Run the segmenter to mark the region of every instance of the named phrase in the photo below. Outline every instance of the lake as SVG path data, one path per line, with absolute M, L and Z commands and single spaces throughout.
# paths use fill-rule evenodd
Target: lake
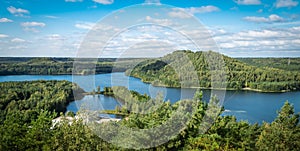
M 300 92 L 272 93 L 265 93 L 249 91 L 226 91 L 224 102 L 225 111 L 221 115 L 234 115 L 239 120 L 246 120 L 251 123 L 262 123 L 263 121 L 272 122 L 277 115 L 277 112 L 282 106 L 286 100 L 293 104 L 296 112 L 300 112 Z M 154 98 L 158 92 L 163 92 L 165 100 L 170 100 L 171 104 L 179 100 L 179 99 L 192 98 L 196 89 L 165 88 L 159 87 L 153 87 L 152 85 L 141 82 L 141 80 L 136 78 L 126 76 L 122 72 L 120 73 L 103 74 L 82 76 L 62 75 L 22 75 L 4 76 L 0 76 L 0 82 L 9 81 L 20 81 L 43 80 L 65 80 L 77 82 L 85 91 L 91 91 L 100 85 L 101 89 L 105 87 L 116 86 L 126 86 L 129 90 L 134 90 L 142 94 L 147 94 Z M 70 111 L 77 112 L 80 107 L 88 105 L 93 108 L 98 109 L 114 109 L 119 103 L 114 98 L 101 95 L 96 95 L 94 96 L 86 96 L 82 99 L 71 102 L 67 108 Z M 211 90 L 203 90 L 204 100 L 209 100 L 211 94 Z

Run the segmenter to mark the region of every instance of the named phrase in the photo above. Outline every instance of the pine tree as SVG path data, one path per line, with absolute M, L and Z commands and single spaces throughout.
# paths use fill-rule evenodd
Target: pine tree
M 287 151 L 296 150 L 300 150 L 300 145 L 299 140 L 300 138 L 298 132 L 296 132 L 300 129 L 296 127 L 299 121 L 299 114 L 295 114 L 293 106 L 288 102 L 285 102 L 284 106 L 283 106 L 279 112 L 278 116 L 271 124 L 265 123 L 264 122 L 263 129 L 263 130 L 260 135 L 257 142 L 256 143 L 256 147 L 260 150 L 289 150 Z

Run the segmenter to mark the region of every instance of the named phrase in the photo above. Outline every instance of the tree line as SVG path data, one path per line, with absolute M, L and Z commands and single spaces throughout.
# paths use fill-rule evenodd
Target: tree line
M 239 60 L 248 64 L 251 65 L 259 67 L 267 67 L 280 69 L 288 71 L 299 71 L 300 69 L 300 58 L 237 58 L 237 60 Z
M 126 59 L 106 58 L 92 59 L 94 58 L 79 59 L 76 63 L 77 70 L 73 70 L 75 59 L 69 58 L 0 58 L 0 75 L 64 75 L 77 74 L 82 75 L 106 73 L 117 72 L 123 72 L 127 69 L 133 66 L 135 61 L 141 59 L 132 59 L 130 58 Z

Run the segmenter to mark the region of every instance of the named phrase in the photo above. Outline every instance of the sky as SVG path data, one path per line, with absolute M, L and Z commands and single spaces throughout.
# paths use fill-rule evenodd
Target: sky
M 158 57 L 179 49 L 189 49 L 195 51 L 204 50 L 213 50 L 231 57 L 300 57 L 300 9 L 299 0 L 187 0 L 65 0 L 0 0 L 0 57 L 29 57 L 33 56 L 68 57 L 92 56 L 111 57 Z

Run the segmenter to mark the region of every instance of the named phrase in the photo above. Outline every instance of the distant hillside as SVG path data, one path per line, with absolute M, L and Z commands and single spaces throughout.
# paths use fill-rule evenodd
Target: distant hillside
M 236 58 L 236 59 L 246 63 L 250 65 L 256 66 L 259 67 L 269 67 L 276 68 L 289 71 L 295 71 L 299 72 L 300 70 L 300 58 Z
M 178 62 L 178 59 L 180 59 L 180 54 L 184 53 L 189 58 L 196 70 L 199 78 L 199 83 L 200 87 L 207 88 L 212 88 L 211 79 L 211 74 L 219 71 L 214 71 L 214 69 L 209 69 L 205 56 L 209 56 L 215 58 L 213 62 L 218 61 L 217 56 L 222 56 L 226 65 L 225 66 L 227 81 L 226 85 L 228 89 L 233 89 L 237 90 L 242 89 L 250 89 L 258 91 L 272 92 L 276 92 L 296 90 L 300 90 L 300 74 L 296 72 L 286 71 L 278 69 L 267 67 L 258 67 L 247 64 L 236 59 L 231 58 L 211 51 L 207 52 L 178 51 L 176 51 L 170 54 L 158 59 L 150 59 L 145 61 L 141 63 L 132 70 L 127 70 L 125 74 L 132 76 L 143 79 L 142 81 L 150 83 L 157 86 L 180 87 L 182 83 L 180 83 L 179 76 L 174 70 L 174 68 L 182 70 L 179 71 L 186 71 L 180 74 L 191 74 L 187 71 L 185 63 L 178 63 L 174 64 L 174 62 Z M 191 83 L 195 83 L 197 80 L 191 78 L 188 82 Z
M 71 61 L 74 59 L 70 58 L 63 58 L 47 57 L 0 57 L 0 63 L 15 63 L 26 62 L 31 61 L 52 60 L 64 62 L 65 61 Z
M 93 74 L 117 72 L 123 72 L 127 69 L 133 66 L 137 60 L 142 60 L 138 58 L 124 58 L 120 59 L 112 58 L 98 58 L 97 64 L 93 58 L 88 58 L 80 59 L 80 63 L 78 60 L 75 64 L 79 66 L 82 65 L 81 69 L 77 68 L 75 73 L 73 71 L 74 62 L 75 58 L 62 58 L 40 57 L 30 57 L 26 58 L 18 57 L 0 57 L 0 75 L 61 75 L 79 74 Z M 95 69 L 87 69 L 86 65 L 87 66 L 95 67 Z

